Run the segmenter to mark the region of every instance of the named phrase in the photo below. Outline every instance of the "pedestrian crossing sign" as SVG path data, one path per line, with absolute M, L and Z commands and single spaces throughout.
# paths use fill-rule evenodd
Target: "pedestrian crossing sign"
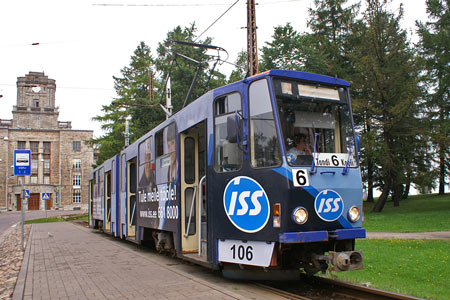
M 29 190 L 22 190 L 23 192 L 22 191 L 23 195 L 22 193 L 23 198 L 28 199 L 26 198 L 30 198 L 30 194 Z
M 50 200 L 50 196 L 49 193 L 42 193 L 42 200 Z

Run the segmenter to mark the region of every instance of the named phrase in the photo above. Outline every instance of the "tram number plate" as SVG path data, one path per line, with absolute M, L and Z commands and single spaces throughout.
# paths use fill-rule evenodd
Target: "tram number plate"
M 310 186 L 309 177 L 309 173 L 307 169 L 292 169 L 292 171 L 293 183 L 295 187 L 305 187 Z
M 224 262 L 259 266 L 266 267 L 270 265 L 271 260 L 274 247 L 274 242 L 269 243 L 260 241 L 252 241 L 230 240 L 219 240 L 218 247 L 218 260 Z

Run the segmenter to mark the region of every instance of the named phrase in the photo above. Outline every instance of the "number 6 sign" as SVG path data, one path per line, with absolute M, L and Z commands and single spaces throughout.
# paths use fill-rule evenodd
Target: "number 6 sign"
M 310 186 L 308 171 L 307 169 L 292 169 L 292 177 L 294 186 L 299 187 L 303 187 Z

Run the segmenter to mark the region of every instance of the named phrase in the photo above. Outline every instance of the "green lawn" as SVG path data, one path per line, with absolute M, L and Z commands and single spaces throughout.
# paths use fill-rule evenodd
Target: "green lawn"
M 449 261 L 450 240 L 427 241 L 405 240 L 357 240 L 356 244 L 356 248 L 362 250 L 364 259 L 364 269 L 362 270 L 336 273 L 339 279 L 359 283 L 370 283 L 370 286 L 377 288 L 428 299 L 441 300 L 450 299 L 450 274 L 448 269 Z
M 449 263 L 450 240 L 383 240 L 356 240 L 356 249 L 362 249 L 364 261 L 364 270 L 337 273 L 338 279 L 359 283 L 368 283 L 372 287 L 415 296 L 422 298 L 438 300 L 450 299 L 450 273 L 448 269 Z M 411 196 L 406 200 L 401 201 L 399 207 L 394 207 L 392 201 L 387 202 L 381 213 L 372 213 L 373 203 L 364 203 L 365 219 L 363 226 L 369 232 L 421 232 L 450 230 L 450 194 L 442 196 L 434 195 L 425 195 Z
M 381 213 L 373 213 L 372 210 L 374 204 L 365 202 L 364 205 L 365 219 L 363 226 L 369 232 L 418 232 L 441 231 L 450 230 L 450 193 L 442 196 L 434 195 L 425 195 L 409 196 L 407 200 L 402 200 L 399 207 L 394 207 L 392 201 L 387 202 Z

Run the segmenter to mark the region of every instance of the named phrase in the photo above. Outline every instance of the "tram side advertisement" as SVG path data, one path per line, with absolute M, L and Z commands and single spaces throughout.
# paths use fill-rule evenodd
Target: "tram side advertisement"
M 139 212 L 138 225 L 151 228 L 172 231 L 176 230 L 177 221 L 179 217 L 178 206 L 176 200 L 176 184 L 167 183 L 148 187 L 138 190 L 138 206 Z

